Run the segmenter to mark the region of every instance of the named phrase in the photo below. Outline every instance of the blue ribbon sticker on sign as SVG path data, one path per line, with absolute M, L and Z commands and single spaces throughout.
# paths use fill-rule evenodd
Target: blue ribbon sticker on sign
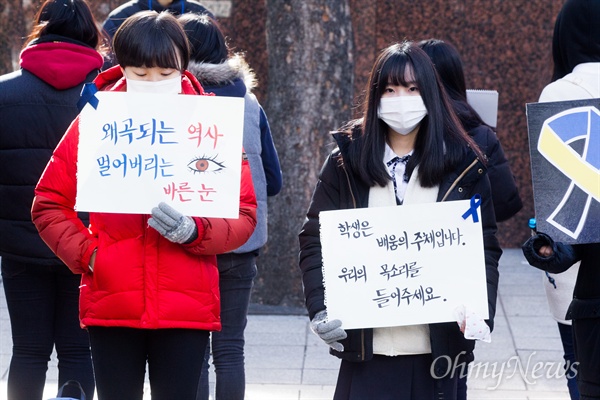
M 470 200 L 470 207 L 462 216 L 463 219 L 467 219 L 471 214 L 474 224 L 475 223 L 479 222 L 478 216 L 477 209 L 481 204 L 481 198 L 480 194 L 475 194 Z

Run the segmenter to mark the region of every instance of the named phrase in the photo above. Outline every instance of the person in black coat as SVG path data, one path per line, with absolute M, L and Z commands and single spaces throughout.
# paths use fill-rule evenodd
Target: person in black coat
M 514 216 L 523 206 L 515 179 L 502 147 L 493 129 L 485 123 L 471 105 L 467 102 L 466 85 L 463 66 L 459 53 L 453 45 L 438 39 L 429 39 L 419 42 L 419 47 L 427 53 L 433 62 L 440 77 L 446 91 L 450 98 L 452 105 L 464 128 L 486 155 L 487 161 L 488 175 L 492 189 L 492 197 L 497 222 L 502 222 Z
M 457 374 L 446 374 L 450 369 L 466 365 L 475 341 L 466 339 L 457 322 L 427 324 L 404 327 L 376 328 L 344 330 L 342 320 L 328 320 L 323 279 L 322 246 L 320 237 L 319 216 L 320 211 L 362 208 L 384 204 L 398 205 L 424 201 L 437 202 L 469 199 L 476 193 L 480 193 L 489 315 L 488 326 L 493 329 L 498 281 L 498 261 L 502 252 L 495 235 L 496 227 L 489 181 L 485 172 L 484 155 L 460 125 L 429 57 L 413 42 L 404 42 L 389 46 L 381 52 L 371 71 L 363 117 L 349 123 L 333 134 L 337 147 L 329 156 L 322 167 L 304 223 L 299 235 L 301 272 L 306 305 L 313 331 L 331 347 L 330 353 L 342 359 L 334 399 L 392 398 L 401 400 L 445 398 L 456 399 Z M 401 157 L 403 161 L 393 168 L 386 161 Z M 391 340 L 381 347 L 383 335 Z M 386 350 L 392 348 L 404 349 L 399 352 Z
M 572 321 L 573 346 L 576 360 L 579 364 L 577 371 L 577 386 L 581 400 L 600 399 L 600 243 L 570 244 L 555 241 L 547 234 L 539 232 L 523 243 L 522 250 L 529 264 L 546 272 L 559 274 L 577 267 L 572 264 L 580 263 L 573 292 L 573 299 L 569 305 L 565 319 Z M 540 99 L 546 101 L 572 100 L 586 98 L 598 98 L 600 90 L 600 2 L 593 0 L 567 0 L 556 18 L 552 44 L 554 67 L 552 82 L 544 88 Z M 589 218 L 585 223 L 599 230 L 600 221 Z M 591 207 L 597 206 L 597 199 L 592 201 Z
M 3 283 L 12 329 L 13 351 L 8 378 L 8 399 L 42 400 L 48 362 L 55 346 L 58 356 L 59 386 L 69 380 L 76 380 L 81 383 L 88 398 L 93 397 L 95 387 L 87 332 L 79 327 L 78 308 L 80 276 L 72 273 L 43 242 L 31 220 L 31 209 L 35 187 L 58 142 L 78 113 L 77 103 L 83 84 L 93 80 L 102 66 L 103 57 L 96 49 L 102 44 L 102 35 L 85 0 L 46 0 L 37 13 L 30 33 L 20 55 L 20 69 L 0 77 L 0 185 L 0 251 Z

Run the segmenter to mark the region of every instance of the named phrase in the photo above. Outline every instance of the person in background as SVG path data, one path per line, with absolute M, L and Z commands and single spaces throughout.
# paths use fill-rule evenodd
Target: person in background
M 193 217 L 185 216 L 163 201 L 151 210 L 151 215 L 102 213 L 90 212 L 90 224 L 87 228 L 75 216 L 74 206 L 77 193 L 77 166 L 79 133 L 79 119 L 75 119 L 61 140 L 37 185 L 32 210 L 33 221 L 44 240 L 72 271 L 82 274 L 80 305 L 81 324 L 88 329 L 99 400 L 142 400 L 146 363 L 153 400 L 195 399 L 203 360 L 210 331 L 220 330 L 218 274 L 215 255 L 236 249 L 249 238 L 256 224 L 256 202 L 248 163 L 242 155 L 238 219 Z M 175 17 L 165 12 L 144 11 L 136 14 L 125 21 L 116 33 L 113 42 L 115 51 L 121 64 L 101 73 L 93 82 L 102 91 L 167 94 L 204 95 L 203 89 L 193 76 L 185 71 L 189 61 L 189 47 L 186 35 Z
M 257 225 L 253 234 L 245 244 L 232 252 L 217 256 L 221 298 L 221 331 L 211 333 L 212 355 L 216 378 L 216 400 L 243 400 L 245 395 L 244 334 L 253 280 L 257 273 L 256 261 L 261 247 L 267 242 L 267 197 L 278 194 L 282 186 L 282 177 L 280 165 L 265 112 L 251 91 L 256 85 L 255 76 L 241 54 L 232 54 L 217 22 L 208 16 L 188 13 L 179 17 L 191 45 L 191 58 L 188 69 L 199 81 L 206 91 L 221 96 L 244 98 L 245 108 L 243 146 L 248 157 L 257 199 Z M 197 400 L 209 400 L 208 372 L 210 351 L 207 350 Z
M 547 235 L 538 234 L 525 243 L 524 252 L 530 264 L 547 272 L 549 277 L 544 276 L 546 293 L 553 316 L 557 320 L 566 362 L 568 383 L 571 399 L 600 399 L 600 318 L 591 312 L 600 305 L 600 278 L 598 264 L 600 257 L 600 244 L 568 245 L 554 242 Z M 538 102 L 548 102 L 600 98 L 600 22 L 600 2 L 593 0 L 567 0 L 559 13 L 555 22 L 552 45 L 554 67 L 552 82 L 544 88 Z M 576 378 L 572 372 L 577 370 L 576 362 L 580 362 Z M 591 222 L 600 225 L 599 221 Z
M 490 182 L 495 215 L 497 222 L 505 221 L 514 216 L 523 206 L 514 177 L 501 145 L 493 129 L 483 121 L 479 115 L 467 101 L 466 83 L 462 61 L 456 48 L 451 44 L 438 39 L 429 39 L 418 42 L 419 47 L 425 51 L 433 62 L 452 104 L 453 108 L 463 127 L 477 144 L 486 157 L 487 161 L 487 171 Z M 463 400 L 467 398 L 467 374 L 460 374 L 458 384 L 458 399 Z
M 87 2 L 83 0 L 48 0 L 43 2 L 34 19 L 32 29 L 20 54 L 20 69 L 0 77 L 0 189 L 2 200 L 0 211 L 0 251 L 3 283 L 10 320 L 13 347 L 7 382 L 8 400 L 42 400 L 49 360 L 55 346 L 58 360 L 58 384 L 62 385 L 69 380 L 79 380 L 88 398 L 93 398 L 95 388 L 88 334 L 79 326 L 78 311 L 80 274 L 74 274 L 43 242 L 31 220 L 31 206 L 34 196 L 34 188 L 60 139 L 78 112 L 76 105 L 83 84 L 94 79 L 100 70 L 103 60 L 101 53 L 103 38 Z M 86 220 L 88 215 L 79 215 Z
M 498 261 L 502 252 L 495 237 L 496 227 L 489 181 L 485 173 L 484 156 L 462 127 L 452 108 L 431 60 L 414 42 L 402 42 L 387 47 L 379 55 L 371 70 L 362 118 L 350 122 L 332 135 L 338 146 L 329 156 L 322 169 L 300 235 L 300 263 L 304 292 L 312 330 L 331 347 L 330 353 L 342 359 L 334 396 L 334 400 L 391 398 L 399 400 L 456 399 L 457 374 L 433 377 L 432 362 L 446 357 L 460 365 L 466 361 L 463 356 L 472 352 L 474 341 L 466 339 L 457 322 L 380 328 L 343 330 L 343 320 L 328 320 L 324 296 L 319 217 L 320 211 L 373 207 L 470 199 L 476 193 L 480 194 L 489 312 L 488 327 L 493 328 L 498 279 Z
M 433 62 L 452 104 L 454 110 L 464 128 L 478 145 L 487 158 L 488 177 L 490 181 L 496 221 L 500 222 L 508 220 L 521 210 L 523 206 L 515 180 L 508 161 L 494 130 L 482 120 L 478 114 L 467 101 L 466 84 L 463 65 L 459 53 L 453 45 L 438 39 L 428 39 L 418 43 L 419 47 L 425 51 Z
M 101 26 L 107 36 L 112 39 L 117 30 L 126 19 L 138 12 L 150 10 L 160 12 L 167 11 L 177 16 L 185 13 L 206 14 L 212 17 L 215 17 L 206 7 L 199 2 L 194 0 L 130 0 L 111 11 Z M 107 55 L 103 69 L 107 69 L 119 63 L 115 58 L 114 51 Z

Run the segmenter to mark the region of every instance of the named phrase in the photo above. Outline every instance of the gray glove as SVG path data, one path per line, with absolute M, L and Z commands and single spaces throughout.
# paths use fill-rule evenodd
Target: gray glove
M 197 228 L 195 222 L 191 217 L 185 216 L 164 202 L 160 202 L 158 206 L 153 208 L 151 212 L 152 216 L 148 221 L 149 226 L 150 226 L 156 230 L 163 236 L 170 241 L 176 243 L 188 243 L 197 238 Z
M 337 319 L 328 321 L 326 310 L 322 310 L 314 316 L 310 323 L 311 330 L 330 346 L 332 348 L 337 351 L 342 352 L 344 349 L 343 345 L 339 342 L 347 337 L 345 330 L 341 328 L 342 322 Z

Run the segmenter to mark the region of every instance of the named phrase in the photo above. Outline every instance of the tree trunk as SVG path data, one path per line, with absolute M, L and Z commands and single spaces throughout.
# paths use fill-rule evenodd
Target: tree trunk
M 352 26 L 348 0 L 268 0 L 267 5 L 267 45 L 269 68 L 266 111 L 282 167 L 284 184 L 282 192 L 269 200 L 269 240 L 258 260 L 259 270 L 252 302 L 272 305 L 302 307 L 304 303 L 298 261 L 298 235 L 305 217 L 320 168 L 326 156 L 333 148 L 329 132 L 351 118 L 354 72 Z
M 21 48 L 28 33 L 24 23 L 24 7 L 21 0 L 3 0 L 0 6 L 0 75 L 8 73 L 18 69 L 18 61 Z

